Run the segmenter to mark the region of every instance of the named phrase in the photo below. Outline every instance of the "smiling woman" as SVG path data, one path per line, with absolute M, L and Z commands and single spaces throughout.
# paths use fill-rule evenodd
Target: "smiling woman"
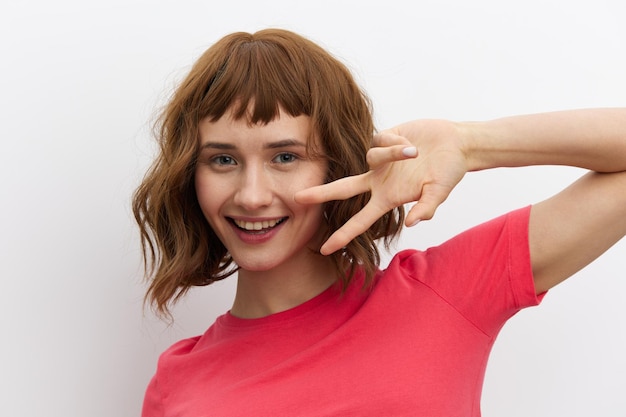
M 232 275 L 241 265 L 233 262 L 232 254 L 206 220 L 198 201 L 194 179 L 204 172 L 215 172 L 215 163 L 207 164 L 207 152 L 235 147 L 230 141 L 232 131 L 240 128 L 250 136 L 266 124 L 268 133 L 277 130 L 276 125 L 291 127 L 266 139 L 270 151 L 295 137 L 307 149 L 297 151 L 303 156 L 297 164 L 307 166 L 322 155 L 326 168 L 323 183 L 368 171 L 366 153 L 370 146 L 374 129 L 368 101 L 345 66 L 317 45 L 289 31 L 269 29 L 252 34 L 236 33 L 224 37 L 201 56 L 179 88 L 160 118 L 159 137 L 161 152 L 134 197 L 133 210 L 140 227 L 146 263 L 153 273 L 147 296 L 161 314 L 168 315 L 170 302 L 179 299 L 191 286 L 206 285 Z M 347 285 L 359 265 L 364 268 L 368 281 L 373 277 L 380 259 L 375 239 L 384 238 L 386 242 L 398 233 L 403 217 L 403 210 L 398 206 L 382 216 L 366 232 L 346 244 L 344 249 L 329 258 L 335 266 L 335 275 Z M 338 229 L 364 205 L 369 196 L 362 194 L 349 199 L 324 203 L 323 225 L 318 232 L 324 235 Z M 254 139 L 240 138 L 240 152 L 254 143 Z M 221 162 L 238 160 L 226 152 L 216 152 L 223 156 Z M 216 190 L 201 188 L 206 202 Z M 283 186 L 295 192 L 290 180 Z M 322 183 L 317 177 L 308 184 Z M 235 197 L 246 196 L 240 192 Z M 197 141 L 200 133 L 202 144 Z
M 368 101 L 344 66 L 324 50 L 296 34 L 281 30 L 266 30 L 254 34 L 236 33 L 222 38 L 198 60 L 161 116 L 160 153 L 134 197 L 134 212 L 141 231 L 150 284 L 146 298 L 162 313 L 192 286 L 209 284 L 237 272 L 237 290 L 232 309 L 218 318 L 203 335 L 178 342 L 163 353 L 144 400 L 143 416 L 382 416 L 480 416 L 480 397 L 489 353 L 504 323 L 522 309 L 539 304 L 547 291 L 594 260 L 626 234 L 626 109 L 594 109 L 510 117 L 486 122 L 458 123 L 442 120 L 416 120 L 375 135 Z M 411 249 L 397 253 L 386 269 L 380 270 L 376 239 L 392 240 L 403 222 L 409 227 L 430 218 L 468 171 L 542 164 L 571 165 L 591 170 L 581 179 L 548 200 L 510 212 L 466 231 L 425 252 Z M 404 220 L 403 204 L 414 203 Z

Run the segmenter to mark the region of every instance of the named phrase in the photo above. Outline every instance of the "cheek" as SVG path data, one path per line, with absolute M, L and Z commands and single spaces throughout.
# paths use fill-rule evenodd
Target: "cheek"
M 295 175 L 291 176 L 287 179 L 287 185 L 289 189 L 293 191 L 293 193 L 308 188 L 324 184 L 328 175 L 326 164 L 319 163 L 315 163 L 302 170 Z
M 294 194 L 299 191 L 324 184 L 324 178 L 325 172 L 320 172 L 302 179 L 299 182 L 291 184 L 290 195 L 291 200 L 294 201 Z M 312 219 L 319 220 L 320 223 L 323 223 L 324 212 L 325 204 L 323 203 L 316 204 L 298 205 L 301 212 L 306 215 L 308 219 Z
M 287 178 L 286 180 L 276 184 L 276 189 L 280 191 L 276 194 L 280 195 L 282 200 L 290 204 L 294 204 L 302 210 L 313 211 L 316 205 L 302 205 L 295 203 L 295 194 L 298 192 L 306 189 L 324 184 L 324 177 L 312 176 L 310 177 L 297 177 Z
M 196 196 L 201 209 L 207 219 L 210 223 L 210 216 L 215 216 L 221 204 L 222 196 L 224 191 L 221 186 L 205 176 L 196 175 L 194 187 L 195 185 Z

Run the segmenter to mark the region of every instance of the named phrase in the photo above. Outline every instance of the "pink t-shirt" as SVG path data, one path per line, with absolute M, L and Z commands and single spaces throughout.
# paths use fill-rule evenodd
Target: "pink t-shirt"
M 371 290 L 363 291 L 360 277 L 343 294 L 334 286 L 312 299 L 292 309 L 259 319 L 240 319 L 227 313 L 219 317 L 204 335 L 178 342 L 161 355 L 156 374 L 147 388 L 142 417 L 267 416 L 407 416 L 480 417 L 480 397 L 487 360 L 496 336 L 504 323 L 521 308 L 538 304 L 533 284 L 528 245 L 528 207 L 498 218 L 463 233 L 439 246 L 423 251 L 403 251 L 395 256 L 387 269 L 379 273 Z

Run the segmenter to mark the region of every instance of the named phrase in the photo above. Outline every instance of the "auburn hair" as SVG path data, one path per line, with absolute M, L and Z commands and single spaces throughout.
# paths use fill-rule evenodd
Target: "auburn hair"
M 240 32 L 227 35 L 210 47 L 196 62 L 189 73 L 173 94 L 157 121 L 155 131 L 159 147 L 158 155 L 133 196 L 132 209 L 139 227 L 144 263 L 149 284 L 145 298 L 161 315 L 170 316 L 169 307 L 194 286 L 204 286 L 232 275 L 237 269 L 227 250 L 207 222 L 198 203 L 194 185 L 194 175 L 199 147 L 198 123 L 205 118 L 215 121 L 232 108 L 235 119 L 247 117 L 249 123 L 269 123 L 278 116 L 280 109 L 292 116 L 306 115 L 310 117 L 328 165 L 327 182 L 368 171 L 366 157 L 374 132 L 370 101 L 356 83 L 348 69 L 328 52 L 308 39 L 286 30 L 268 29 L 251 34 Z M 383 238 L 386 248 L 400 231 L 405 211 L 400 207 L 389 212 L 372 225 L 369 230 L 354 239 L 341 250 L 331 255 L 338 275 L 345 288 L 359 268 L 363 270 L 368 284 L 376 273 L 380 257 L 375 240 Z M 327 202 L 324 207 L 324 216 L 329 236 L 362 208 L 370 198 L 367 193 L 345 200 Z

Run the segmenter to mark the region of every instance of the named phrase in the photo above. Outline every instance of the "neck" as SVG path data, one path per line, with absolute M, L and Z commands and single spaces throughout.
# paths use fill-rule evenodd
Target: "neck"
M 266 271 L 255 271 L 239 270 L 238 275 L 237 290 L 231 313 L 235 316 L 242 318 L 257 318 L 266 316 L 293 308 L 313 298 L 323 292 L 337 280 L 337 274 L 331 259 L 320 255 L 316 255 L 317 259 L 307 265 L 299 264 L 295 267 L 285 265 Z

